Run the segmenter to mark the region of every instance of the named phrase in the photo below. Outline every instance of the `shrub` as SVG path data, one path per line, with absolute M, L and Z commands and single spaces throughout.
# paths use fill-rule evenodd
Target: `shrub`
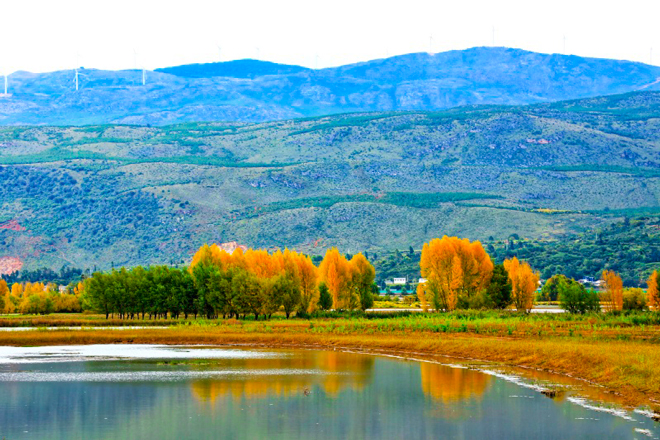
M 560 301 L 561 307 L 570 313 L 578 313 L 582 314 L 588 312 L 596 312 L 600 311 L 600 304 L 598 294 L 594 291 L 585 289 L 584 286 L 572 279 L 560 279 L 557 285 L 558 295 Z
M 630 288 L 624 290 L 623 295 L 623 310 L 646 310 L 648 307 L 647 294 L 640 288 Z

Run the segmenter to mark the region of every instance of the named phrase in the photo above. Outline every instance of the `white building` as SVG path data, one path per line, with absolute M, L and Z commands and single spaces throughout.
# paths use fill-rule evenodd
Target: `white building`
M 386 281 L 385 282 L 386 285 L 405 285 L 407 282 L 407 278 L 393 278 L 392 282 L 388 280 Z

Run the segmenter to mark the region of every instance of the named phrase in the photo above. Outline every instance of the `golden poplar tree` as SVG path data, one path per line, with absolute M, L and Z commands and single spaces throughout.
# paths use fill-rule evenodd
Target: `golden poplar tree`
M 461 301 L 466 304 L 478 293 L 487 287 L 494 267 L 491 259 L 478 241 L 471 242 L 467 239 L 445 236 L 441 239 L 434 239 L 423 245 L 420 263 L 422 277 L 427 279 L 425 289 L 425 300 L 431 302 L 435 310 L 454 310 Z
M 534 299 L 534 295 L 538 287 L 538 283 L 540 276 L 538 272 L 534 272 L 527 262 L 520 262 L 516 257 L 504 261 L 504 266 L 508 273 L 512 288 L 512 298 L 517 310 L 529 313 L 533 307 Z
M 227 267 L 232 262 L 232 256 L 222 249 L 216 244 L 209 245 L 205 244 L 200 247 L 193 257 L 192 261 L 189 267 L 191 274 L 195 266 L 199 264 L 212 265 L 221 268 Z
M 658 273 L 655 269 L 647 281 L 648 288 L 647 290 L 648 304 L 651 310 L 659 310 L 659 306 L 658 301 L 660 300 L 659 296 L 658 283 Z
M 320 281 L 325 282 L 333 298 L 333 304 L 335 309 L 344 309 L 350 307 L 351 284 L 351 273 L 349 263 L 345 257 L 339 253 L 338 248 L 332 248 L 327 250 L 324 258 L 319 267 L 319 275 Z
M 4 314 L 11 313 L 10 308 L 13 305 L 11 301 L 9 288 L 5 280 L 0 278 L 0 314 Z
M 78 297 L 81 297 L 84 292 L 84 283 L 82 282 L 78 282 L 78 284 L 74 287 L 73 292 L 74 295 Z
M 12 283 L 11 293 L 12 297 L 18 299 L 22 298 L 24 290 L 22 285 L 19 283 L 14 283 L 13 285 Z
M 605 270 L 602 274 L 602 279 L 605 285 L 605 290 L 601 294 L 601 300 L 606 311 L 619 311 L 623 309 L 623 283 L 621 277 L 613 271 Z
M 318 270 L 308 255 L 300 254 L 295 254 L 295 263 L 298 268 L 298 273 L 300 278 L 301 296 L 301 310 L 311 313 L 316 309 L 319 298 L 319 292 L 317 288 L 318 274 Z
M 352 280 L 353 290 L 351 298 L 351 308 L 359 307 L 365 310 L 373 306 L 373 297 L 371 293 L 371 288 L 375 278 L 375 269 L 373 266 L 361 252 L 352 257 L 350 261 L 350 269 L 352 273 Z
M 266 279 L 274 277 L 280 274 L 283 270 L 283 266 L 284 262 L 282 253 L 278 251 L 271 255 L 265 250 L 254 250 L 250 249 L 244 253 L 245 268 L 261 279 Z
M 416 289 L 417 296 L 420 302 L 420 304 L 424 312 L 427 312 L 429 307 L 428 304 L 426 297 L 426 283 L 418 283 Z

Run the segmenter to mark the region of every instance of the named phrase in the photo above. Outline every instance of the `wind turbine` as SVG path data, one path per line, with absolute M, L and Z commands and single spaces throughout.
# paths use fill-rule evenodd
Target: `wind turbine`
M 5 72 L 4 77 L 4 94 L 7 95 L 8 95 L 8 76 Z
M 79 89 L 79 77 L 82 76 L 87 76 L 79 72 L 80 68 L 79 69 L 80 61 L 79 63 L 80 58 L 80 54 L 76 52 L 76 66 L 74 70 L 75 72 L 75 77 L 74 82 L 75 80 L 75 90 L 78 91 Z
M 75 90 L 78 91 L 79 89 L 79 76 L 85 76 L 79 72 L 79 68 L 77 67 L 73 70 L 75 70 Z
M 146 86 L 146 71 L 143 64 L 141 71 L 141 76 L 142 86 Z M 133 49 L 134 55 L 134 66 L 135 70 L 138 70 L 138 53 L 136 49 L 135 48 Z

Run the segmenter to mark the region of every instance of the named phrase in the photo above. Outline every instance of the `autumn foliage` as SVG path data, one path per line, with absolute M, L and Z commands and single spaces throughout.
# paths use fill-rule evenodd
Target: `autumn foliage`
M 423 304 L 430 303 L 435 310 L 455 310 L 460 303 L 468 304 L 488 286 L 493 270 L 493 263 L 480 242 L 445 236 L 441 239 L 434 239 L 423 245 L 420 264 L 422 277 L 427 278 L 427 284 L 418 293 Z
M 121 318 L 154 317 L 203 316 L 208 318 L 253 316 L 257 319 L 262 316 L 267 319 L 280 310 L 288 317 L 293 313 L 305 314 L 314 312 L 319 306 L 320 283 L 330 288 L 335 308 L 352 309 L 371 306 L 371 290 L 376 271 L 363 255 L 358 254 L 349 261 L 335 249 L 330 249 L 318 269 L 308 255 L 289 250 L 271 252 L 252 249 L 244 251 L 240 247 L 231 254 L 214 244 L 201 246 L 186 269 L 179 269 L 163 266 L 114 271 L 110 273 L 96 273 L 86 282 L 87 302 L 92 309 L 107 314 L 118 314 Z
M 514 304 L 517 310 L 521 311 L 530 312 L 533 307 L 535 293 L 537 289 L 540 276 L 538 272 L 533 271 L 529 264 L 525 262 L 521 262 L 515 257 L 504 261 L 504 267 L 508 273 L 511 284 L 511 293 Z
M 606 311 L 619 311 L 623 309 L 623 283 L 621 277 L 612 271 L 606 270 L 602 274 L 602 279 L 605 285 L 605 289 L 601 294 L 601 301 Z
M 65 288 L 64 291 L 60 291 L 59 287 L 53 284 L 33 283 L 12 283 L 11 291 L 4 280 L 0 279 L 0 314 L 20 313 L 25 314 L 46 314 L 54 312 L 80 312 L 82 309 L 82 284 Z
M 648 306 L 653 310 L 659 311 L 660 305 L 659 303 L 660 299 L 659 295 L 658 272 L 654 270 L 653 272 L 647 281 L 648 288 L 647 290 Z
M 334 308 L 353 310 L 359 308 L 365 310 L 373 304 L 371 297 L 371 287 L 375 278 L 375 269 L 361 253 L 355 255 L 350 261 L 340 254 L 337 248 L 331 248 L 326 253 L 324 258 L 319 267 L 319 278 L 328 288 L 333 300 Z

